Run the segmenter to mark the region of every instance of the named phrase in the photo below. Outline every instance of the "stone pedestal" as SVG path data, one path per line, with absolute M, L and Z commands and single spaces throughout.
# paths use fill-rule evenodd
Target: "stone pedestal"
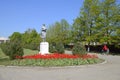
M 49 43 L 47 42 L 41 42 L 40 45 L 40 50 L 39 54 L 45 55 L 43 54 L 49 54 Z

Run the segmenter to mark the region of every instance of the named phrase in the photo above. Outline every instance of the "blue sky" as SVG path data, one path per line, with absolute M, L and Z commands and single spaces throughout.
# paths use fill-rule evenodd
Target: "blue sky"
M 18 32 L 22 33 L 28 29 L 28 28 L 35 29 L 40 33 L 40 31 L 42 24 L 46 24 L 46 26 L 48 26 L 55 23 L 56 21 L 60 21 L 61 19 L 65 19 L 71 24 L 72 24 L 74 19 L 78 16 L 79 16 L 80 9 L 82 6 L 84 0 L 0 0 L 0 37 L 6 37 L 10 36 L 13 32 Z

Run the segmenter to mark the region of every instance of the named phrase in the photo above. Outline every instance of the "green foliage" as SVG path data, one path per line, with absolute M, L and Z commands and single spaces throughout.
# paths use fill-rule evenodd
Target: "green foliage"
M 80 56 L 84 54 L 88 54 L 86 52 L 86 48 L 81 44 L 80 43 L 76 43 L 73 48 L 72 53 L 75 55 L 80 55 Z
M 56 51 L 59 53 L 64 53 L 64 45 L 63 44 L 59 42 L 59 43 L 56 44 Z
M 54 53 L 57 52 L 55 45 L 56 44 L 50 43 L 49 50 L 50 53 Z
M 51 43 L 49 47 L 49 51 L 52 53 L 56 53 L 56 52 L 61 54 L 64 53 L 64 45 L 63 44 L 59 42 L 60 43 L 53 43 L 55 44 Z
M 10 41 L 19 40 L 24 48 L 26 48 L 34 50 L 38 50 L 39 44 L 41 40 L 40 36 L 35 29 L 27 29 L 29 30 L 25 31 L 26 32 L 22 34 L 18 32 L 14 32 L 9 38 L 10 38 Z
M 120 23 L 120 7 L 119 3 L 117 4 L 116 5 L 116 0 L 101 0 L 103 1 L 97 0 L 84 0 L 84 3 L 82 8 L 81 9 L 80 14 L 74 21 L 72 29 L 72 38 L 73 42 L 80 41 L 78 42 L 82 41 L 86 41 L 88 44 L 89 47 L 90 43 L 97 42 L 101 43 L 105 43 L 106 42 L 108 44 L 115 44 L 115 45 L 119 44 L 120 38 L 119 32 L 120 26 L 119 27 Z
M 49 26 L 49 29 L 48 27 L 46 38 L 47 36 L 47 41 L 50 43 L 55 43 L 62 42 L 64 44 L 68 44 L 70 41 L 70 35 L 71 37 L 70 32 L 70 26 L 66 20 L 62 19 L 61 22 L 57 22 L 54 24 Z
M 9 37 L 11 41 L 17 40 L 21 41 L 22 37 L 22 34 L 18 32 L 15 32 Z
M 34 50 L 38 50 L 39 44 L 41 40 L 40 36 L 35 29 L 29 29 L 26 31 L 25 32 L 22 37 L 22 44 L 24 48 L 26 48 Z
M 28 49 L 35 50 L 39 50 L 39 44 L 35 43 L 28 43 L 30 44 L 25 44 L 24 47 Z
M 119 46 L 120 42 L 120 29 L 119 27 L 116 31 L 116 34 L 113 36 L 112 37 L 113 40 L 112 40 L 114 44 L 117 44 L 115 46 L 120 48 L 120 44 Z
M 81 20 L 83 19 L 80 17 L 79 19 L 79 17 L 75 19 L 74 22 L 72 29 L 72 40 L 73 42 L 84 41 L 85 39 L 86 34 L 87 36 L 87 27 L 85 26 L 85 22 Z
M 16 40 L 13 41 L 8 43 L 5 43 L 1 44 L 1 48 L 5 55 L 9 56 L 10 59 L 15 59 L 17 55 L 18 56 L 23 56 L 24 54 L 23 49 L 20 42 Z
M 103 0 L 105 1 L 101 2 L 101 7 L 100 5 L 101 9 L 101 17 L 100 15 L 101 20 L 101 24 L 103 24 L 102 28 L 101 26 L 101 31 L 100 42 L 103 42 L 101 43 L 106 42 L 109 44 L 112 44 L 110 43 L 114 42 L 114 38 L 112 37 L 115 33 L 115 31 L 119 28 L 118 23 L 120 22 L 118 22 L 120 17 L 119 16 L 119 9 L 117 3 L 116 5 L 116 0 Z
M 100 63 L 102 60 L 103 62 L 103 60 L 95 58 L 93 59 L 83 59 L 80 58 L 76 59 L 30 59 L 16 60 L 10 62 L 9 65 L 13 65 L 17 66 L 15 65 L 20 66 L 43 66 L 47 67 L 56 66 L 69 66 L 82 65 L 89 64 Z

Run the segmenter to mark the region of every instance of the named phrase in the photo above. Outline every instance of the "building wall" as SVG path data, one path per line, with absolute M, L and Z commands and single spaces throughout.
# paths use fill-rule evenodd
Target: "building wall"
M 8 41 L 10 40 L 8 38 L 0 37 L 0 43 L 4 43 Z

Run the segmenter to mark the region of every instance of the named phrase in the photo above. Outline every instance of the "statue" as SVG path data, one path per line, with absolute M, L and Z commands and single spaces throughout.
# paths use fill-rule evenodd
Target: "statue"
M 50 43 L 46 42 L 46 34 L 47 28 L 46 30 L 45 24 L 43 24 L 41 32 L 41 37 L 43 40 L 40 44 L 40 50 L 39 54 L 44 55 L 45 54 L 49 54 L 49 44 Z
M 47 30 L 44 23 L 42 27 L 41 37 L 43 40 L 44 43 L 46 40 L 46 32 Z

